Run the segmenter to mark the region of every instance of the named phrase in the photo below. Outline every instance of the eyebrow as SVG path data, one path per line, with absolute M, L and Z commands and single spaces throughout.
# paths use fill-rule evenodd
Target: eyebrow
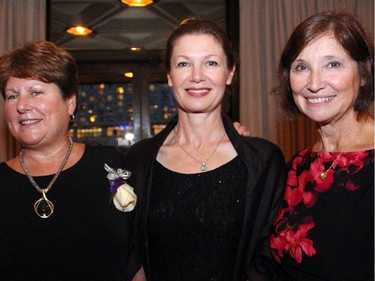
M 7 88 L 3 91 L 8 92 L 17 93 L 19 92 L 14 89 L 10 88 Z
M 220 56 L 219 55 L 211 54 L 206 56 L 205 56 L 202 58 L 207 59 L 213 57 L 220 59 Z M 191 59 L 191 57 L 186 55 L 176 55 L 176 58 L 178 58 Z

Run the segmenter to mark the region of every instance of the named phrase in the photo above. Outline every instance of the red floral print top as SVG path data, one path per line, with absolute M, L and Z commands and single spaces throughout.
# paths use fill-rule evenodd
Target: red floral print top
M 270 247 L 275 260 L 282 265 L 288 276 L 287 280 L 373 280 L 373 263 L 374 249 L 373 244 L 374 208 L 374 150 L 338 153 L 334 152 L 313 152 L 311 147 L 298 152 L 288 164 L 288 176 L 283 205 L 274 223 L 274 231 L 270 238 Z M 320 173 L 329 170 L 325 179 L 321 179 Z M 360 237 L 361 241 L 357 241 Z

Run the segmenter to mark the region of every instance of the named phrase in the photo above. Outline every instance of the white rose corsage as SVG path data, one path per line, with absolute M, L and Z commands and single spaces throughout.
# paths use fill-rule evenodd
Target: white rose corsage
M 137 197 L 132 187 L 126 183 L 126 179 L 130 178 L 131 172 L 125 170 L 119 169 L 115 170 L 106 164 L 105 163 L 104 168 L 108 173 L 107 177 L 110 183 L 110 191 L 112 195 L 113 203 L 117 209 L 123 212 L 128 212 L 132 211 L 135 207 L 137 199 Z

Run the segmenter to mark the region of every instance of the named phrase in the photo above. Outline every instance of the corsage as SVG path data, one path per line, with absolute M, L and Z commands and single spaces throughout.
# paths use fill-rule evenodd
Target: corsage
M 126 183 L 126 179 L 130 178 L 131 172 L 125 170 L 119 169 L 116 170 L 105 164 L 104 169 L 108 172 L 107 177 L 110 183 L 110 191 L 112 195 L 113 203 L 117 209 L 123 212 L 128 212 L 132 211 L 135 207 L 137 199 L 137 197 L 132 187 Z

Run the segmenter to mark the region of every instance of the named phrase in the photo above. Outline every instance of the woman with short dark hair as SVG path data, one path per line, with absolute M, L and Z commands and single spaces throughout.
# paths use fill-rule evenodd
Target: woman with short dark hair
M 281 57 L 279 71 L 279 85 L 273 91 L 281 97 L 283 108 L 291 116 L 302 113 L 315 122 L 320 137 L 315 144 L 298 152 L 289 163 L 286 189 L 283 206 L 274 224 L 274 231 L 269 241 L 274 257 L 282 266 L 288 280 L 310 281 L 327 280 L 374 280 L 374 121 L 369 111 L 374 95 L 373 41 L 357 19 L 348 13 L 327 12 L 312 16 L 297 26 L 288 41 Z

